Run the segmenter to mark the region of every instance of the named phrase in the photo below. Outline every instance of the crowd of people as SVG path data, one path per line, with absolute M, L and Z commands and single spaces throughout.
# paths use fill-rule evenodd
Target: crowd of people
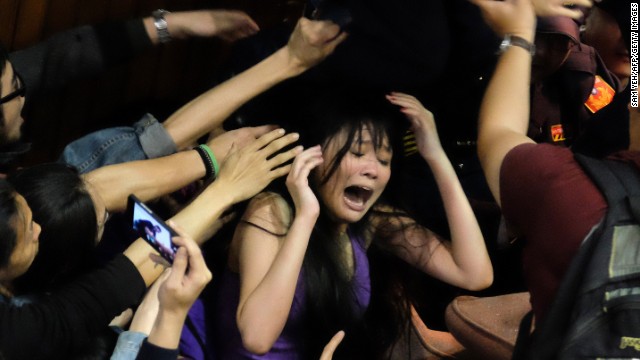
M 310 18 L 300 17 L 285 42 L 268 54 L 255 54 L 251 65 L 182 106 L 162 122 L 148 113 L 131 127 L 105 128 L 68 143 L 58 161 L 9 170 L 0 178 L 0 359 L 104 358 L 119 359 L 361 359 L 398 358 L 409 332 L 416 301 L 408 278 L 427 277 L 468 294 L 490 289 L 505 269 L 492 263 L 499 235 L 524 243 L 520 267 L 506 270 L 523 273 L 536 321 L 544 321 L 564 274 L 582 241 L 608 211 L 604 196 L 573 156 L 577 153 L 629 163 L 640 174 L 640 111 L 629 104 L 631 96 L 629 4 L 627 0 L 575 0 L 570 4 L 557 0 L 473 0 L 455 5 L 439 1 L 429 4 L 429 17 L 439 20 L 422 26 L 419 12 L 402 19 L 399 11 L 380 16 L 389 5 L 363 1 L 309 0 Z M 184 12 L 157 11 L 149 18 L 72 29 L 32 47 L 9 53 L 0 43 L 0 166 L 10 169 L 29 148 L 21 133 L 23 111 L 31 97 L 130 59 L 153 45 L 195 36 L 260 41 L 263 30 L 243 11 L 200 10 Z M 433 89 L 443 82 L 463 79 L 473 71 L 458 68 L 449 80 L 437 77 L 458 45 L 484 48 L 472 68 L 492 72 L 489 82 L 455 85 L 478 99 L 444 98 Z M 127 198 L 132 194 L 159 210 L 175 233 L 170 264 L 153 246 L 160 227 L 127 217 Z M 497 236 L 478 219 L 487 202 L 494 204 L 507 230 Z M 451 141 L 458 133 L 475 139 L 456 143 L 473 152 L 462 161 Z M 246 115 L 247 126 L 223 127 L 238 112 Z M 415 42 L 424 36 L 433 57 Z M 473 120 L 453 118 L 461 113 L 473 115 Z M 468 176 L 473 163 L 483 172 Z M 479 45 L 467 43 L 475 32 Z M 444 40 L 433 40 L 440 29 Z

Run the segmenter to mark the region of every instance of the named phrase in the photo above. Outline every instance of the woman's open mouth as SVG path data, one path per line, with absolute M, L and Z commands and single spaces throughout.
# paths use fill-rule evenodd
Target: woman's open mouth
M 356 211 L 362 211 L 366 208 L 365 205 L 371 197 L 373 193 L 373 190 L 367 187 L 361 186 L 353 185 L 348 187 L 344 191 L 344 196 L 347 206 Z

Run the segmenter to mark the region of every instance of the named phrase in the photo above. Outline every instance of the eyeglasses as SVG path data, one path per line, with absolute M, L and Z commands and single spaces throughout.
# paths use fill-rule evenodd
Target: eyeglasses
M 12 92 L 5 96 L 1 98 L 0 99 L 0 105 L 10 101 L 19 96 L 24 97 L 26 93 L 26 86 L 22 78 L 19 73 L 15 72 L 15 69 L 14 72 L 17 84 L 16 89 Z

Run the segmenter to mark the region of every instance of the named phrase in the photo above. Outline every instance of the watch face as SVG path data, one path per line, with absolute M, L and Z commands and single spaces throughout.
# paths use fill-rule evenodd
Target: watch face
M 507 49 L 507 48 L 510 44 L 510 39 L 504 38 L 506 39 L 503 39 L 499 47 L 501 51 L 503 51 Z

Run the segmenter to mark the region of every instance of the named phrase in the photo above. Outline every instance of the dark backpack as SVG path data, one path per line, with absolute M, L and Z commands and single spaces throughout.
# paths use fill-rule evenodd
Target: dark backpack
M 578 161 L 606 198 L 609 207 L 606 216 L 586 237 L 563 279 L 548 315 L 542 323 L 537 323 L 533 334 L 528 337 L 532 314 L 527 315 L 521 324 L 513 359 L 595 359 L 599 358 L 616 359 L 640 358 L 640 173 L 630 164 L 608 160 L 598 160 L 580 155 L 575 155 Z

